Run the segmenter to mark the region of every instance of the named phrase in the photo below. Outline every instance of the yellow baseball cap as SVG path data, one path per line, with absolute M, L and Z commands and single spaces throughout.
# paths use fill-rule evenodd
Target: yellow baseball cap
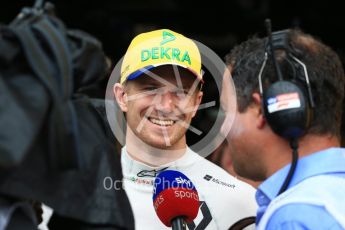
M 120 83 L 123 84 L 126 80 L 131 80 L 136 78 L 146 71 L 155 67 L 163 65 L 176 65 L 189 69 L 202 83 L 201 64 L 201 56 L 198 48 L 192 40 L 176 32 L 166 29 L 160 29 L 162 30 L 157 30 L 140 34 L 133 39 L 123 59 L 121 70 L 121 76 Z

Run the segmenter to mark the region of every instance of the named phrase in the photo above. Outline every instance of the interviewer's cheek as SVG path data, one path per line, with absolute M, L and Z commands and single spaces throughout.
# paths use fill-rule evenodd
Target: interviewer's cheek
M 232 127 L 228 135 L 228 139 L 231 140 L 237 138 L 241 136 L 244 130 L 244 128 L 240 123 L 235 121 L 236 122 L 234 122 Z
M 235 138 L 239 137 L 243 132 L 244 129 L 242 125 L 240 125 L 239 121 L 235 121 L 237 120 L 232 117 L 234 116 L 227 115 L 225 118 L 225 119 L 220 131 L 223 136 L 226 137 L 228 141 L 230 141 Z
M 221 135 L 227 138 L 228 135 L 231 129 L 232 123 L 233 123 L 232 120 L 233 122 L 232 116 L 228 115 L 226 115 L 223 123 L 220 130 Z

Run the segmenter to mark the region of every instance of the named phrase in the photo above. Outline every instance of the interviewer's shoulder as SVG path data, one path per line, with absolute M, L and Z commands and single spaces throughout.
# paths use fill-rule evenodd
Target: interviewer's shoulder
M 305 204 L 299 203 L 294 203 L 285 205 L 276 210 L 270 218 L 266 229 L 343 229 L 337 222 L 328 212 L 324 207 L 316 205 Z

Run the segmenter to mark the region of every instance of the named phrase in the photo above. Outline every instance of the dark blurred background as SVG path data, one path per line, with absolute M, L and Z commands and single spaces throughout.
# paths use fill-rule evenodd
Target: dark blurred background
M 230 0 L 226 1 L 220 0 L 204 1 L 170 0 L 128 0 L 124 1 L 106 0 L 50 0 L 55 5 L 57 15 L 63 20 L 68 27 L 81 29 L 97 37 L 102 43 L 106 53 L 115 65 L 125 52 L 132 38 L 139 33 L 160 28 L 168 28 L 185 35 L 206 45 L 213 50 L 222 58 L 228 53 L 233 46 L 255 34 L 261 36 L 265 35 L 264 19 L 268 17 L 272 19 L 273 30 L 279 30 L 288 27 L 297 27 L 317 37 L 337 51 L 344 64 L 345 50 L 343 43 L 345 39 L 345 18 L 341 1 L 324 1 L 282 0 L 278 1 L 270 0 Z M 19 0 L 12 0 L 0 7 L 0 22 L 5 24 L 11 21 L 23 6 L 32 6 L 35 1 Z M 207 132 L 212 124 L 209 120 L 216 115 L 212 108 L 205 113 L 199 113 L 194 122 L 203 131 Z M 204 101 L 219 100 L 218 93 L 211 81 L 206 87 Z M 199 138 L 192 136 L 195 134 L 189 134 L 189 139 L 194 142 Z M 104 92 L 99 92 L 98 96 L 103 97 Z
M 264 18 L 271 17 L 274 30 L 282 29 L 289 26 L 297 26 L 307 32 L 317 36 L 327 44 L 331 46 L 343 56 L 344 50 L 343 42 L 345 37 L 344 9 L 341 1 L 322 1 L 284 0 L 277 1 L 271 0 L 216 0 L 203 2 L 199 1 L 173 0 L 128 0 L 124 1 L 106 0 L 51 0 L 55 5 L 58 16 L 71 28 L 79 28 L 92 34 L 102 41 L 106 52 L 112 60 L 117 61 L 124 53 L 131 39 L 140 32 L 158 28 L 169 28 L 190 37 L 203 43 L 211 48 L 222 57 L 230 50 L 233 45 L 247 38 L 251 34 L 255 33 L 262 34 L 264 30 Z M 11 0 L 1 6 L 0 11 L 0 22 L 7 23 L 11 21 L 23 6 L 32 6 L 34 1 L 22 0 Z

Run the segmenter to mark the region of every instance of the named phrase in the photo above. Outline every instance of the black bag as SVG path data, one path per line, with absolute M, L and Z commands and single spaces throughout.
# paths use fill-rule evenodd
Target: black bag
M 109 74 L 109 68 L 101 44 L 93 37 L 81 31 L 66 29 L 64 25 L 53 13 L 53 6 L 48 3 L 43 7 L 25 8 L 10 25 L 0 26 L 0 189 L 0 194 L 5 197 L 34 200 L 42 202 L 53 208 L 54 212 L 61 217 L 72 219 L 95 226 L 106 226 L 112 229 L 134 229 L 134 222 L 128 199 L 123 189 L 106 190 L 103 184 L 106 177 L 119 182 L 122 178 L 120 161 L 115 148 L 115 140 L 104 118 L 104 101 L 88 98 L 83 92 L 103 79 Z

